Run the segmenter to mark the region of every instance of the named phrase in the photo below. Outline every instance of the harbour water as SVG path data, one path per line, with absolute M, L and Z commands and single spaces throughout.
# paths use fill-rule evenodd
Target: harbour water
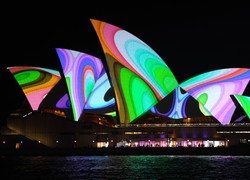
M 5 179 L 86 179 L 200 179 L 250 179 L 249 166 L 250 168 L 250 156 L 210 156 L 166 155 L 130 155 L 128 156 L 1 156 L 0 160 L 1 170 L 1 177 L 5 177 Z

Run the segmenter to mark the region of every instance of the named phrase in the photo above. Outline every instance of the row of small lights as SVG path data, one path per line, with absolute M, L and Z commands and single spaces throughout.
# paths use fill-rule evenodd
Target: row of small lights
M 6 144 L 6 141 L 2 141 L 3 144 Z M 56 141 L 57 145 L 59 142 L 57 139 Z M 74 139 L 74 143 L 77 143 L 76 139 L 75 141 Z M 129 140 L 130 144 L 132 141 L 133 140 Z M 20 141 L 21 145 L 23 142 L 24 141 Z M 95 143 L 95 140 L 91 141 L 94 143 Z M 38 142 L 39 143 L 41 143 L 40 139 Z M 110 140 L 110 142 L 113 142 L 113 140 Z M 229 139 L 225 139 L 228 141 L 229 141 Z M 168 142 L 170 141 L 172 140 L 168 140 Z M 150 142 L 150 140 L 147 141 Z M 190 141 L 188 140 L 187 140 L 188 142 Z M 207 141 L 209 141 L 208 139 Z
M 2 141 L 3 144 L 6 144 L 6 141 Z M 56 139 L 56 143 L 59 143 L 58 139 L 57 141 Z M 78 141 L 74 140 L 74 144 L 75 143 Z M 20 141 L 21 145 L 23 142 L 24 141 Z M 40 139 L 38 142 L 39 143 L 41 143 Z

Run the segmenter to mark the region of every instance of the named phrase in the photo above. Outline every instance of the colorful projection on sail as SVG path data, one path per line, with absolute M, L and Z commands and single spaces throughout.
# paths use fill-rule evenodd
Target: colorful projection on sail
M 43 111 L 45 109 L 62 109 L 66 110 L 67 109 L 71 109 L 71 106 L 70 101 L 68 95 L 67 87 L 66 83 L 62 77 L 61 79 L 53 88 L 49 93 L 39 106 L 39 110 Z
M 59 100 L 56 104 L 56 107 L 59 108 L 71 108 L 71 105 L 69 99 L 68 94 L 64 94 Z
M 210 115 L 204 107 L 188 93 L 178 86 L 175 90 L 171 92 L 168 96 L 155 105 L 155 106 L 151 108 L 151 112 L 155 114 L 159 114 L 159 115 L 168 117 L 174 119 L 179 119 L 195 117 L 199 117 L 204 116 L 205 113 L 208 117 Z
M 39 106 L 44 99 L 51 90 L 58 82 L 61 78 L 60 74 L 58 71 L 46 68 L 27 66 L 16 66 L 14 67 L 8 67 L 7 69 L 11 72 L 18 83 L 22 89 L 33 111 L 38 110 Z
M 85 106 L 85 111 L 91 113 L 102 114 L 109 115 L 115 117 L 116 115 L 116 104 L 112 88 L 106 72 L 104 73 L 103 73 L 101 77 L 97 80 L 95 85 L 89 97 L 88 98 L 87 104 Z
M 119 113 L 120 123 L 129 123 L 149 110 L 154 105 L 165 97 L 178 86 L 178 82 L 167 65 L 155 51 L 142 41 L 128 32 L 120 28 L 102 21 L 91 19 L 91 21 L 97 34 L 104 52 L 115 93 Z
M 236 99 L 238 103 L 243 109 L 250 120 L 250 97 L 248 96 L 241 95 L 237 94 L 234 95 L 234 96 Z
M 246 88 L 248 83 L 250 79 L 250 70 L 246 68 L 227 68 L 229 69 L 224 69 L 212 71 L 193 77 L 184 82 L 180 84 L 180 86 L 203 105 L 211 114 L 213 116 L 222 124 L 229 124 L 236 107 L 230 96 L 230 95 L 235 94 L 243 95 L 242 94 Z
M 72 50 L 57 48 L 56 50 L 60 60 L 65 78 L 69 94 L 70 102 L 72 106 L 73 115 L 75 121 L 78 121 L 83 111 L 90 109 L 102 109 L 110 107 L 115 105 L 115 101 L 114 97 L 110 98 L 107 100 L 104 98 L 105 94 L 111 87 L 110 82 L 109 84 L 108 78 L 101 60 L 98 58 L 88 54 Z

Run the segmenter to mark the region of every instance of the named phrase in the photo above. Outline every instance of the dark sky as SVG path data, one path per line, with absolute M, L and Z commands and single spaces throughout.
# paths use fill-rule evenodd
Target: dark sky
M 250 68 L 250 8 L 232 6 L 227 8 L 223 6 L 218 6 L 202 2 L 197 1 L 193 3 L 178 5 L 178 4 L 166 2 L 162 4 L 149 5 L 136 5 L 119 3 L 109 7 L 95 3 L 83 5 L 83 3 L 74 4 L 72 1 L 65 4 L 45 4 L 33 3 L 26 6 L 22 4 L 6 5 L 6 12 L 2 16 L 1 35 L 2 49 L 1 72 L 2 82 L 5 86 L 6 100 L 4 100 L 7 109 L 15 107 L 19 100 L 17 93 L 13 94 L 13 92 L 20 91 L 13 84 L 12 79 L 6 75 L 6 67 L 11 66 L 24 65 L 45 67 L 60 70 L 61 66 L 55 50 L 55 48 L 65 48 L 84 52 L 95 56 L 104 59 L 104 55 L 98 39 L 93 27 L 89 19 L 91 18 L 96 19 L 110 23 L 126 30 L 139 38 L 156 51 L 167 64 L 175 75 L 178 81 L 181 82 L 196 75 L 209 71 L 223 68 L 242 67 Z

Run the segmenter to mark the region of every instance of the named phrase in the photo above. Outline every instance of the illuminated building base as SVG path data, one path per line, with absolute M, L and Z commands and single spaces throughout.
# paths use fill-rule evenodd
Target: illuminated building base
M 45 113 L 42 114 L 37 112 L 23 118 L 21 117 L 17 117 L 9 118 L 7 125 L 10 130 L 16 134 L 22 135 L 29 139 L 40 143 L 48 147 L 55 148 L 82 148 L 89 147 L 100 148 L 107 147 L 111 148 L 122 147 L 195 147 L 228 147 L 243 144 L 250 144 L 250 133 L 249 129 L 250 125 L 246 123 L 242 124 L 231 124 L 227 125 L 213 124 L 174 124 L 170 125 L 158 124 L 134 124 L 123 126 L 116 126 L 112 127 L 101 125 L 95 123 L 75 122 L 65 119 L 61 117 Z M 8 144 L 7 140 L 2 139 L 3 143 Z M 21 144 L 20 139 L 18 146 L 25 146 Z

